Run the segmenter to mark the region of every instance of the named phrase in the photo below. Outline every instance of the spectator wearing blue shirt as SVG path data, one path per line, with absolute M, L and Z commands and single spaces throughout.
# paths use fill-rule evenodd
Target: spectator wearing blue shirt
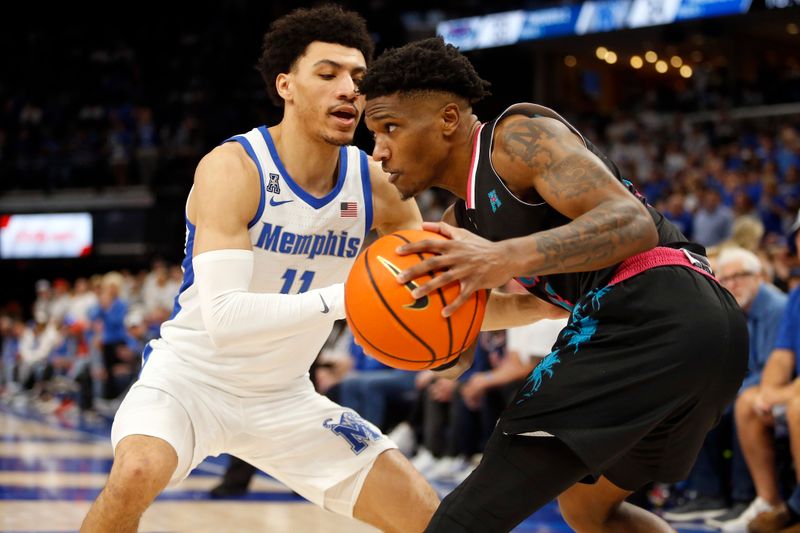
M 701 206 L 695 214 L 693 222 L 693 240 L 707 247 L 714 246 L 726 240 L 731 236 L 734 218 L 733 210 L 722 204 L 720 192 L 713 187 L 709 187 L 703 192 Z
M 112 379 L 113 370 L 120 362 L 118 355 L 118 348 L 127 344 L 127 333 L 124 320 L 128 310 L 127 302 L 119 297 L 122 283 L 122 277 L 119 273 L 111 272 L 104 276 L 101 286 L 98 304 L 90 310 L 89 315 L 95 333 L 94 342 L 98 343 L 102 355 L 104 382 L 103 398 L 111 400 L 118 397 L 122 391 L 117 385 L 116 380 Z
M 789 430 L 791 453 L 796 463 L 800 456 L 800 442 L 796 437 L 800 428 L 800 381 L 797 377 L 800 353 L 800 288 L 796 288 L 789 295 L 787 306 L 780 323 L 774 348 L 763 371 L 760 385 L 745 390 L 736 401 L 735 414 L 739 438 L 758 495 L 748 510 L 754 516 L 747 526 L 749 531 L 783 531 L 790 527 L 800 529 L 800 483 L 785 502 L 781 499 L 775 462 L 775 449 L 773 427 L 784 417 Z M 792 228 L 795 243 L 800 246 L 800 218 Z
M 684 504 L 665 513 L 665 518 L 676 521 L 706 518 L 708 525 L 725 530 L 745 530 L 749 517 L 742 516 L 755 496 L 755 492 L 737 436 L 730 409 L 723 416 L 722 422 L 708 434 L 697 460 L 688 479 L 688 487 L 697 492 L 696 497 Z M 749 369 L 740 392 L 759 384 L 762 372 L 775 344 L 778 329 L 787 301 L 786 295 L 776 287 L 764 281 L 762 263 L 754 253 L 739 247 L 724 248 L 717 261 L 717 273 L 723 286 L 731 292 L 746 315 L 749 334 Z M 723 449 L 732 449 L 732 458 L 729 466 L 722 461 Z M 731 490 L 729 496 L 724 489 L 724 481 L 730 476 Z

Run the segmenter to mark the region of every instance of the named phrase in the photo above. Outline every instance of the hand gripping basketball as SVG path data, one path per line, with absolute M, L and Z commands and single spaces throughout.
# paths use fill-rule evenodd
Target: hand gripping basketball
M 426 239 L 448 239 L 440 234 L 421 230 L 404 230 L 381 237 L 359 255 L 345 284 L 345 306 L 347 322 L 357 342 L 367 354 L 392 367 L 409 370 L 423 370 L 447 364 L 473 343 L 479 332 L 485 310 L 487 296 L 485 291 L 477 291 L 449 317 L 442 317 L 442 309 L 459 295 L 458 282 L 447 284 L 420 298 L 413 298 L 412 291 L 420 284 L 434 278 L 428 274 L 401 284 L 396 277 L 401 271 L 433 255 L 428 252 L 399 256 L 395 251 L 399 245 Z

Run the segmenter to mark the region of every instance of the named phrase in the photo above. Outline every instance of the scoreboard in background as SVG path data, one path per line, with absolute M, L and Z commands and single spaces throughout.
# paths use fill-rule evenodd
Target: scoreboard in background
M 528 10 L 522 10 L 444 21 L 437 24 L 437 34 L 463 51 L 501 46 L 539 39 L 604 32 L 668 24 L 697 19 L 743 14 L 754 11 L 778 9 L 800 6 L 799 0 L 588 0 L 578 4 Z
M 83 257 L 91 254 L 93 241 L 92 218 L 91 213 L 45 213 L 41 214 L 24 214 L 0 215 L 0 259 L 67 258 Z

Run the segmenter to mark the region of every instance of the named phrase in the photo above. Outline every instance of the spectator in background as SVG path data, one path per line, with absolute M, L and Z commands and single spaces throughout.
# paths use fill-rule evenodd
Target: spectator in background
M 32 316 L 50 316 L 50 308 L 52 301 L 52 291 L 50 282 L 45 279 L 40 279 L 35 284 L 36 295 L 32 310 Z
M 50 356 L 53 351 L 63 340 L 55 323 L 48 320 L 48 316 L 38 311 L 34 316 L 34 322 L 30 325 L 25 327 L 20 338 L 18 347 L 19 355 L 19 382 L 27 389 L 35 389 L 34 394 L 38 393 L 36 385 L 43 377 Z
M 708 524 L 726 531 L 743 531 L 753 516 L 746 512 L 755 495 L 753 486 L 736 433 L 732 410 L 728 409 L 723 416 L 722 422 L 708 434 L 688 479 L 687 502 L 665 512 L 664 517 L 672 521 L 686 521 L 705 518 Z M 722 250 L 716 261 L 717 273 L 720 281 L 734 296 L 746 315 L 749 333 L 749 360 L 748 371 L 739 393 L 759 385 L 762 372 L 775 344 L 779 324 L 785 308 L 787 298 L 783 292 L 764 280 L 761 261 L 753 252 L 737 247 L 729 247 Z M 725 449 L 732 449 L 732 457 L 729 465 L 722 460 Z M 726 487 L 729 479 L 731 488 L 730 495 Z
M 70 291 L 70 284 L 66 279 L 58 278 L 53 281 L 52 287 L 53 291 L 52 300 L 50 306 L 50 313 L 51 319 L 59 323 L 64 320 L 68 313 L 72 298 Z
M 765 233 L 765 229 L 763 224 L 757 217 L 747 215 L 738 217 L 734 220 L 730 242 L 735 245 L 754 253 L 758 251 Z
M 715 187 L 707 187 L 702 193 L 700 206 L 694 217 L 693 240 L 706 247 L 714 246 L 723 242 L 731 236 L 734 218 L 733 213 L 730 208 L 722 204 L 720 192 Z
M 688 238 L 692 238 L 693 230 L 693 219 L 692 215 L 685 207 L 685 196 L 679 192 L 674 192 L 668 197 L 663 215 L 669 220 Z
M 67 311 L 67 315 L 77 322 L 87 325 L 89 322 L 89 314 L 92 308 L 96 306 L 98 301 L 97 294 L 90 288 L 89 281 L 85 278 L 77 278 L 74 283 L 73 294 Z
M 800 465 L 800 384 L 797 378 L 800 352 L 800 289 L 795 289 L 789 295 L 788 303 L 780 324 L 774 348 L 764 368 L 760 385 L 745 390 L 735 402 L 735 417 L 738 435 L 747 464 L 755 485 L 757 497 L 745 513 L 750 520 L 747 529 L 753 533 L 800 530 L 800 482 L 788 499 L 784 503 L 779 490 L 775 460 L 774 429 L 784 418 L 790 432 L 790 445 L 795 465 Z M 800 247 L 800 224 L 795 224 L 792 229 L 796 246 Z M 796 468 L 796 473 L 800 476 L 800 468 Z
M 123 280 L 122 275 L 116 272 L 110 272 L 103 277 L 97 305 L 90 311 L 90 316 L 96 336 L 93 340 L 100 350 L 103 364 L 101 374 L 104 380 L 103 398 L 110 400 L 117 399 L 122 391 L 113 378 L 113 370 L 120 362 L 117 351 L 121 346 L 125 346 L 127 339 L 124 321 L 128 308 L 127 302 L 119 297 Z
M 2 343 L 0 347 L 0 365 L 3 371 L 0 380 L 2 380 L 3 389 L 2 398 L 11 398 L 20 389 L 19 385 L 15 379 L 18 361 L 19 351 L 19 342 L 25 329 L 25 325 L 23 321 L 17 318 L 8 316 L 0 317 L 0 332 Z

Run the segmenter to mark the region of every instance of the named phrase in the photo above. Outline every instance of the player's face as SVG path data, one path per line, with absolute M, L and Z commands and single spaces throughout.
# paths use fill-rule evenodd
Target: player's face
M 364 108 L 364 97 L 357 94 L 357 84 L 366 74 L 366 63 L 363 55 L 359 50 L 332 43 L 314 42 L 307 47 L 304 55 L 300 57 L 288 75 L 281 75 L 278 79 L 279 89 L 284 82 L 286 91 L 282 94 L 286 100 L 286 106 L 291 105 L 302 127 L 312 128 L 314 134 L 330 144 L 343 145 L 351 143 L 359 120 Z
M 410 198 L 436 184 L 437 177 L 441 176 L 447 153 L 447 147 L 439 132 L 437 119 L 441 110 L 440 102 L 433 99 L 429 100 L 422 97 L 402 97 L 395 94 L 371 99 L 366 103 L 365 116 L 365 124 L 373 134 L 375 143 L 373 154 L 373 159 L 381 163 L 384 170 L 390 175 L 389 180 L 398 190 L 404 199 Z

